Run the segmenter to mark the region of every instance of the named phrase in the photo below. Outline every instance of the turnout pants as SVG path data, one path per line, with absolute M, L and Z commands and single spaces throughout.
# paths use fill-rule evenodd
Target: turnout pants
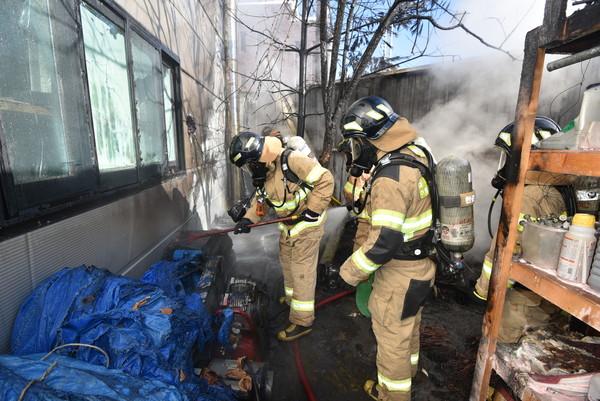
M 420 345 L 419 340 L 419 332 L 421 319 L 422 307 L 433 286 L 435 274 L 435 264 L 428 259 L 417 261 L 393 261 L 394 265 L 384 265 L 375 274 L 375 279 L 368 307 L 372 315 L 372 326 L 377 342 L 377 357 L 378 381 L 377 388 L 379 395 L 379 399 L 386 401 L 409 401 L 411 397 L 411 380 L 417 372 Z
M 289 321 L 294 324 L 308 327 L 312 325 L 314 318 L 314 312 L 315 290 L 317 278 L 317 269 L 320 241 L 324 231 L 323 224 L 315 227 L 308 227 L 291 237 L 288 231 L 282 231 L 280 236 L 279 245 L 280 253 L 279 257 L 283 272 L 286 300 L 290 307 Z

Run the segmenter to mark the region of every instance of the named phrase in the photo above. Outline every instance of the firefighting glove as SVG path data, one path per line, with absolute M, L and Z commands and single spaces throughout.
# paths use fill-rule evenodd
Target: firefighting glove
M 235 226 L 234 234 L 247 233 L 249 233 L 252 228 L 248 225 L 253 224 L 251 220 L 247 218 L 242 218 Z
M 301 216 L 303 221 L 312 222 L 316 222 L 320 216 L 319 214 L 309 209 L 306 209 Z

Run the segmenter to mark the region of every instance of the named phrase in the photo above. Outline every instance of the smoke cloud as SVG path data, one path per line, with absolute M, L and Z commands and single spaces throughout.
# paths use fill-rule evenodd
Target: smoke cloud
M 487 221 L 490 204 L 496 190 L 491 186 L 490 181 L 497 169 L 499 150 L 494 148 L 494 142 L 501 129 L 514 120 L 521 75 L 522 61 L 512 61 L 508 56 L 498 53 L 491 56 L 468 59 L 458 63 L 441 64 L 434 68 L 434 85 L 450 87 L 456 93 L 449 102 L 436 104 L 428 114 L 412 123 L 418 131 L 422 133 L 433 150 L 438 160 L 450 155 L 462 157 L 470 162 L 473 175 L 473 184 L 477 198 L 474 209 L 476 234 L 475 245 L 467 255 L 475 260 L 482 260 L 491 243 Z M 538 114 L 551 117 L 564 126 L 579 114 L 579 105 L 586 86 L 599 80 L 600 60 L 596 59 L 555 71 L 544 73 L 541 86 Z M 494 207 L 492 218 L 492 233 L 496 229 L 501 207 L 501 197 Z M 547 57 L 547 63 L 558 57 Z

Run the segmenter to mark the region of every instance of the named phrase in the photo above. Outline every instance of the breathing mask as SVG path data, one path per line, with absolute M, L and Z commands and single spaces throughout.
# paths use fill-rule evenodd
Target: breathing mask
M 266 180 L 266 176 L 267 170 L 266 163 L 258 162 L 247 162 L 242 168 L 246 169 L 251 174 L 253 186 L 257 188 L 263 187 Z
M 506 170 L 505 166 L 507 159 L 507 155 L 505 151 L 501 151 L 496 174 L 495 173 L 493 177 L 491 183 L 492 187 L 500 190 L 503 189 L 506 183 Z
M 377 160 L 377 148 L 374 146 L 367 140 L 363 138 L 349 138 L 352 158 L 352 164 L 349 171 L 352 176 L 359 177 L 364 173 L 368 173 L 376 162 Z

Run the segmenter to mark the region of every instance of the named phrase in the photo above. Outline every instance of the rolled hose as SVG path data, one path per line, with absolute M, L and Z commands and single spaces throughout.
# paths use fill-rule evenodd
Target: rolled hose
M 309 400 L 312 401 L 317 401 L 313 391 L 308 380 L 305 372 L 303 368 L 298 346 L 298 342 L 296 339 L 294 342 L 294 351 L 296 366 L 301 383 Z M 315 307 L 316 309 L 329 303 L 344 297 L 354 292 L 354 290 L 348 290 L 339 293 L 328 298 L 318 303 Z

